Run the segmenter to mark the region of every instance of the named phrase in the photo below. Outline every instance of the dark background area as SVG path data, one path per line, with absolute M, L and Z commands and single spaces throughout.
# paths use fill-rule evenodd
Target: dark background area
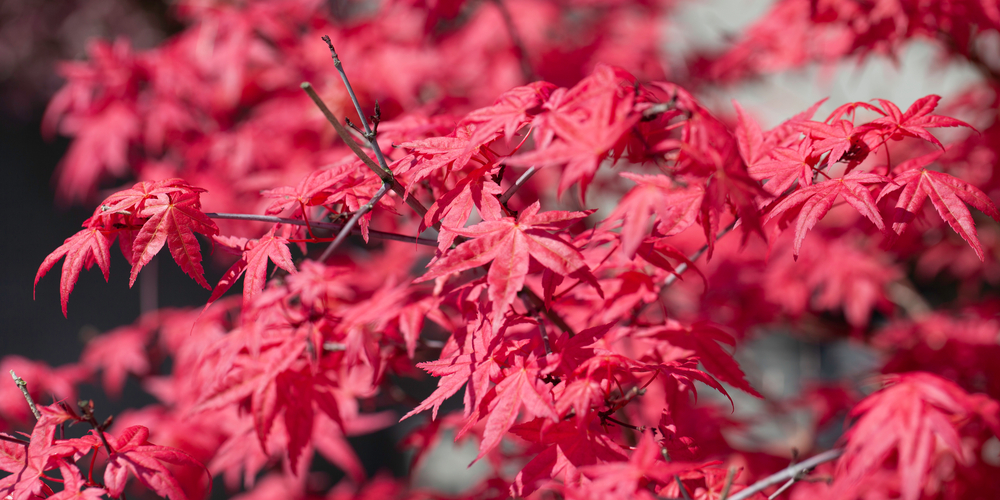
M 136 290 L 128 290 L 127 264 L 119 253 L 114 253 L 110 283 L 105 283 L 99 269 L 82 273 L 70 303 L 68 320 L 62 316 L 59 300 L 60 263 L 39 283 L 36 300 L 32 300 L 32 284 L 39 265 L 45 257 L 79 229 L 82 222 L 90 215 L 92 207 L 60 205 L 54 198 L 53 175 L 70 142 L 62 137 L 42 138 L 41 121 L 48 100 L 63 83 L 57 72 L 60 61 L 84 58 L 89 39 L 128 36 L 138 48 L 152 47 L 180 27 L 166 12 L 166 2 L 139 0 L 72 0 L 61 2 L 6 0 L 0 5 L 0 169 L 2 176 L 3 241 L 0 321 L 4 330 L 0 337 L 0 355 L 16 354 L 58 365 L 76 361 L 84 343 L 81 337 L 133 322 L 139 315 L 139 296 Z M 160 273 L 161 287 L 174 287 L 178 282 L 169 270 Z M 170 293 L 161 294 L 162 298 L 195 296 Z

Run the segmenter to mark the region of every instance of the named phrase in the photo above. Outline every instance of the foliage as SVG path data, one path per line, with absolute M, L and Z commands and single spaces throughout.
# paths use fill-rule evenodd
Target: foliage
M 996 89 L 1000 80 L 982 46 L 997 41 L 1000 13 L 989 1 L 898 2 L 781 1 L 722 52 L 667 57 L 661 26 L 677 12 L 673 2 L 544 1 L 337 3 L 334 8 L 313 0 L 257 0 L 244 2 L 179 2 L 174 8 L 188 28 L 155 49 L 135 52 L 126 40 L 93 43 L 88 61 L 64 64 L 65 87 L 50 101 L 45 127 L 74 138 L 57 178 L 60 197 L 96 204 L 93 215 L 40 265 L 34 286 L 63 259 L 60 286 L 63 313 L 80 272 L 96 263 L 107 279 L 115 242 L 131 266 L 130 286 L 164 245 L 184 272 L 212 292 L 204 309 L 163 310 L 91 341 L 79 364 L 55 369 L 12 356 L 0 363 L 28 380 L 31 396 L 46 401 L 30 434 L 2 433 L 0 496 L 16 499 L 123 497 L 128 477 L 170 500 L 203 497 L 213 475 L 249 497 L 424 498 L 438 493 L 410 489 L 405 479 L 369 478 L 345 437 L 383 428 L 400 418 L 422 420 L 405 442 L 415 448 L 414 469 L 443 434 L 474 442 L 492 472 L 468 497 L 765 499 L 785 477 L 792 498 L 990 498 L 997 489 L 1000 375 L 995 369 L 998 304 L 978 292 L 996 286 L 998 245 L 996 197 Z M 821 102 L 766 131 L 739 103 L 713 110 L 701 97 L 714 87 L 812 63 L 896 54 L 914 39 L 931 40 L 946 58 L 971 62 L 983 76 L 948 108 L 933 94 L 904 107 L 886 100 L 845 103 L 817 118 Z M 786 470 L 780 457 L 732 444 L 747 426 L 725 414 L 744 400 L 730 390 L 763 399 L 733 355 L 736 344 L 778 327 L 809 336 L 849 337 L 884 354 L 880 385 L 816 384 L 796 402 L 769 400 L 769 411 L 782 416 L 795 404 L 815 411 L 816 422 L 801 452 L 817 459 Z M 74 410 L 75 386 L 99 374 L 112 395 L 133 375 L 159 402 L 99 424 L 87 403 Z M 939 273 L 973 291 L 950 302 L 922 298 L 917 280 Z M 306 479 L 317 454 L 345 472 L 344 482 L 326 493 Z M 206 279 L 202 253 L 207 245 L 237 257 L 214 288 Z M 14 386 L 0 389 L 0 414 L 15 428 L 31 419 Z M 399 388 L 401 377 L 436 377 L 437 389 L 420 401 Z M 833 450 L 824 451 L 819 436 L 840 413 L 850 425 Z M 696 402 L 698 385 L 720 392 L 733 406 Z M 90 424 L 90 433 L 74 439 L 56 431 L 64 422 Z M 334 67 L 320 36 L 335 40 Z M 342 239 L 352 231 L 364 236 L 345 249 Z M 341 58 L 354 79 L 340 81 Z M 243 294 L 226 294 L 242 276 Z M 354 102 L 375 103 L 370 116 Z

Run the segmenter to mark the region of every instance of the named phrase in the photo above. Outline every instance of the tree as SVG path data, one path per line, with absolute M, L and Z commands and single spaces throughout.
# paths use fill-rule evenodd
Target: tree
M 66 85 L 50 102 L 45 127 L 74 138 L 57 178 L 60 197 L 95 204 L 93 215 L 40 265 L 34 286 L 60 262 L 63 313 L 80 272 L 96 264 L 107 279 L 115 242 L 131 266 L 130 283 L 164 246 L 183 271 L 211 292 L 203 309 L 158 311 L 91 341 L 78 364 L 57 368 L 9 356 L 1 364 L 17 372 L 24 399 L 11 384 L 0 410 L 11 425 L 30 425 L 27 401 L 39 400 L 31 434 L 0 433 L 0 497 L 123 497 L 129 477 L 170 500 L 203 497 L 213 475 L 252 497 L 428 497 L 401 479 L 368 478 L 345 438 L 404 419 L 426 418 L 407 439 L 419 462 L 445 433 L 474 442 L 493 472 L 469 497 L 758 499 L 783 492 L 795 498 L 990 498 L 997 489 L 1000 377 L 997 371 L 997 224 L 996 155 L 998 65 L 987 50 L 1000 26 L 1000 11 L 988 3 L 963 0 L 888 3 L 781 1 L 723 51 L 666 58 L 660 26 L 676 12 L 674 2 L 426 2 L 338 3 L 332 8 L 312 0 L 180 3 L 175 7 L 188 28 L 155 49 L 135 52 L 125 40 L 94 43 L 88 61 L 65 64 Z M 699 383 L 729 399 L 733 390 L 763 399 L 733 355 L 738 343 L 780 326 L 806 336 L 851 337 L 884 355 L 875 384 L 816 383 L 796 401 L 767 401 L 774 416 L 805 406 L 816 418 L 799 464 L 726 440 L 745 426 L 726 416 L 731 407 L 695 402 Z M 767 131 L 741 104 L 712 108 L 700 96 L 740 81 L 817 62 L 895 54 L 918 38 L 932 42 L 944 58 L 972 63 L 983 77 L 945 108 L 933 94 L 906 105 L 883 100 L 842 103 L 819 115 L 822 101 Z M 159 403 L 101 422 L 88 402 L 75 406 L 75 385 L 99 374 L 108 393 L 119 393 L 127 376 L 138 377 Z M 348 479 L 329 492 L 312 490 L 307 475 L 317 454 L 343 470 Z M 202 253 L 206 245 L 233 258 L 218 284 L 206 281 Z M 435 377 L 437 390 L 416 400 L 397 385 L 401 377 Z M 848 429 L 826 450 L 817 435 L 846 413 Z M 923 294 L 933 276 L 955 292 L 950 300 Z M 56 432 L 66 422 L 91 426 L 80 438 Z M 226 293 L 242 278 L 242 294 Z M 446 409 L 461 394 L 461 411 Z

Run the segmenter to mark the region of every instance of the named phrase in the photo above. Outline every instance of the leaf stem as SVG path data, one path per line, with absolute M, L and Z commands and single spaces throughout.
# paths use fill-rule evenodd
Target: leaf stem
M 352 217 L 343 227 L 336 238 L 327 248 L 319 259 L 320 262 L 325 262 L 332 253 L 346 238 L 352 231 L 362 217 L 367 213 L 371 211 L 374 206 L 389 190 L 390 184 L 384 182 L 379 190 L 371 200 L 354 213 Z
M 301 220 L 288 218 L 250 214 L 212 213 L 205 213 L 209 217 L 215 219 L 242 220 L 275 223 L 281 223 L 294 225 L 305 226 L 305 222 Z M 374 230 L 369 229 L 369 235 L 381 239 L 406 242 L 411 242 L 426 246 L 436 247 L 438 241 L 424 238 Z M 344 228 L 346 224 L 338 223 L 311 222 L 312 227 L 338 230 Z M 360 234 L 360 230 L 356 229 L 352 229 L 352 234 Z M 324 239 L 316 238 L 316 240 L 322 241 Z
M 79 401 L 78 404 L 83 415 L 83 420 L 90 424 L 94 430 L 96 430 L 110 458 L 114 451 L 107 439 L 104 433 L 104 426 L 97 422 L 93 412 L 93 400 L 87 400 L 85 401 Z
M 567 324 L 563 318 L 554 312 L 549 310 L 544 307 L 544 301 L 528 287 L 524 286 L 521 291 L 530 302 L 533 307 L 540 311 L 554 324 L 568 334 L 569 338 L 573 338 L 576 334 L 572 328 Z

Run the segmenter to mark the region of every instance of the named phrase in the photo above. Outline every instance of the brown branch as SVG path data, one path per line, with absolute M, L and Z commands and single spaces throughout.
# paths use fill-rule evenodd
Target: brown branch
M 21 439 L 15 437 L 0 433 L 0 441 L 4 441 L 16 444 L 25 446 L 29 446 L 31 442 Z
M 13 368 L 10 373 L 15 383 L 22 393 L 30 409 L 36 420 L 40 420 L 42 417 L 33 399 L 30 395 L 27 389 L 27 383 L 21 378 L 16 375 Z
M 984 59 L 974 44 L 975 37 L 969 37 L 970 42 L 967 50 L 963 50 L 959 45 L 956 39 L 949 33 L 943 30 L 939 30 L 937 35 L 950 50 L 963 56 L 981 73 L 983 77 L 991 81 L 996 84 L 1000 82 L 1000 72 L 994 68 Z
M 891 283 L 887 286 L 887 293 L 889 300 L 902 309 L 910 318 L 916 318 L 924 316 L 933 311 L 932 307 L 920 293 L 915 288 L 911 282 L 905 277 L 895 282 Z
M 681 479 L 678 474 L 674 474 L 674 479 L 677 484 L 683 500 L 692 500 L 690 495 L 683 484 Z
M 668 102 L 655 104 L 642 112 L 642 120 L 651 120 L 657 116 L 674 108 L 676 97 L 673 100 Z
M 313 88 L 309 82 L 302 82 L 301 87 L 314 102 L 334 128 L 341 138 L 362 162 L 385 182 L 391 184 L 395 181 L 391 171 L 383 168 L 377 164 L 366 154 L 361 149 L 351 136 L 350 132 L 340 123 L 338 118 L 328 108 Z

